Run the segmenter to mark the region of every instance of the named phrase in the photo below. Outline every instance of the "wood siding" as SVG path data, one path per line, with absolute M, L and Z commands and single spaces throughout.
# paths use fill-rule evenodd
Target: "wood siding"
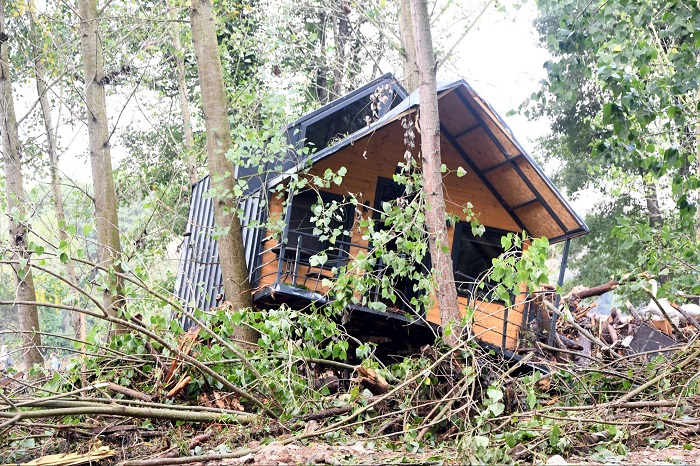
M 327 169 L 336 171 L 341 167 L 347 168 L 347 173 L 341 185 L 332 185 L 324 191 L 344 196 L 353 195 L 358 199 L 357 211 L 365 218 L 372 215 L 372 210 L 364 211 L 363 204 L 374 207 L 378 177 L 392 178 L 399 163 L 404 161 L 404 131 L 399 120 L 329 157 L 315 163 L 309 172 L 309 176 L 322 176 Z M 443 163 L 449 168 L 444 177 L 445 197 L 448 213 L 467 221 L 463 208 L 469 202 L 482 225 L 508 231 L 520 231 L 518 225 L 476 174 L 470 171 L 466 163 L 447 141 L 443 140 Z M 502 305 L 473 301 L 475 310 L 472 332 L 482 341 L 501 347 L 503 343 L 505 309 Z M 279 268 L 279 262 L 273 248 L 277 243 L 277 239 L 270 239 L 263 244 L 264 251 L 258 288 L 268 286 L 275 282 Z M 511 350 L 516 348 L 519 328 L 523 320 L 523 297 L 518 295 L 515 306 L 507 310 L 506 348 Z M 269 204 L 270 218 L 283 218 L 283 200 L 272 197 Z M 356 220 L 349 241 L 359 246 L 368 247 L 367 242 L 358 230 Z M 430 323 L 441 324 L 438 309 L 434 307 L 428 310 L 426 318 Z M 292 284 L 291 270 L 282 275 L 282 282 Z M 458 177 L 457 171 L 460 166 L 467 170 L 466 176 Z M 451 249 L 455 231 L 451 227 L 448 233 Z M 350 258 L 355 257 L 361 248 L 350 248 Z M 460 297 L 460 302 L 466 311 L 467 298 Z M 305 266 L 302 274 L 314 273 Z M 322 287 L 313 291 L 323 292 L 328 291 Z M 413 149 L 413 153 L 416 157 L 419 149 Z M 416 147 L 420 147 L 420 141 L 416 140 Z M 272 238 L 271 231 L 266 236 Z

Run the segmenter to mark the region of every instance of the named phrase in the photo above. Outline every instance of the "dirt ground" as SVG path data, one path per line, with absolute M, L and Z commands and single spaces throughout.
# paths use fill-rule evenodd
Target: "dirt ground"
M 295 444 L 285 445 L 273 444 L 265 446 L 261 451 L 240 458 L 224 460 L 207 463 L 207 466 L 240 465 L 274 465 L 278 466 L 302 464 L 306 465 L 345 464 L 405 464 L 440 465 L 460 464 L 455 451 L 445 450 L 416 453 L 375 449 L 361 441 L 346 445 L 332 445 L 314 442 L 304 445 Z M 551 465 L 700 465 L 700 447 L 689 450 L 676 447 L 668 447 L 660 449 L 649 448 L 630 452 L 627 457 L 612 455 L 601 460 L 590 457 L 580 457 L 572 456 L 567 458 L 553 457 L 544 464 Z M 249 447 L 254 448 L 260 444 L 252 441 Z
M 436 451 L 421 453 L 414 453 L 382 451 L 363 445 L 363 441 L 349 445 L 333 446 L 322 443 L 312 443 L 303 446 L 294 444 L 285 446 L 272 444 L 267 446 L 261 451 L 238 459 L 209 463 L 208 466 L 223 465 L 290 465 L 303 464 L 307 465 L 322 464 L 459 464 L 454 451 Z M 630 452 L 627 457 L 611 455 L 603 460 L 572 456 L 564 460 L 554 457 L 544 464 L 557 465 L 695 465 L 700 465 L 700 447 L 690 450 L 674 447 L 658 449 L 649 448 Z M 255 442 L 250 447 L 256 447 Z
M 592 460 L 591 457 L 571 457 L 567 459 L 568 464 L 595 465 L 611 464 L 632 465 L 700 465 L 700 448 L 697 447 L 689 450 L 677 447 L 668 447 L 658 449 L 652 448 L 648 448 L 629 452 L 627 457 L 610 456 L 603 461 Z
M 207 466 L 222 465 L 275 465 L 280 466 L 284 465 L 345 464 L 438 464 L 446 461 L 439 452 L 416 453 L 412 454 L 400 451 L 393 452 L 386 450 L 380 451 L 359 441 L 357 443 L 346 445 L 330 445 L 323 443 L 311 443 L 302 446 L 297 444 L 283 445 L 274 444 L 268 445 L 258 452 L 236 459 L 232 459 L 209 463 Z M 257 446 L 257 442 L 253 442 L 249 445 L 252 449 Z

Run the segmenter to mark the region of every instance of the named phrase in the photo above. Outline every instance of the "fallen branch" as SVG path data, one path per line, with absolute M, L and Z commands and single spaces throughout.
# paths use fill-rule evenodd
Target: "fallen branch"
M 599 296 L 615 289 L 620 286 L 620 282 L 616 280 L 608 281 L 610 282 L 595 287 L 583 289 L 573 292 L 569 295 L 567 301 L 582 300 L 590 297 Z
M 658 375 L 620 398 L 617 402 L 612 402 L 611 404 L 617 404 L 629 401 L 641 392 L 657 383 L 668 375 L 670 371 L 674 369 L 679 371 L 685 367 L 685 366 L 694 361 L 700 356 L 700 348 L 698 348 L 690 355 L 685 357 L 683 361 L 676 365 L 670 364 Z
M 328 417 L 336 416 L 341 414 L 345 414 L 351 411 L 355 407 L 351 403 L 343 406 L 331 408 L 312 413 L 299 417 L 290 419 L 290 422 L 295 422 L 299 421 L 306 422 L 314 420 L 319 420 L 324 419 Z
M 143 393 L 114 383 L 109 383 L 106 388 L 112 391 L 134 398 L 144 401 L 150 401 L 154 398 L 152 396 Z
M 694 318 L 690 317 L 686 311 L 680 306 L 676 307 L 674 306 L 679 312 L 686 320 L 686 321 L 692 323 L 690 324 L 698 330 L 700 330 L 700 325 Z
M 380 395 L 389 391 L 390 387 L 384 378 L 372 369 L 359 365 L 355 368 L 360 377 L 360 384 L 371 391 L 373 395 Z
M 609 349 L 609 346 L 593 335 L 585 329 L 574 320 L 567 320 L 564 314 L 552 304 L 547 301 L 543 301 L 546 307 L 551 311 L 561 318 L 565 320 L 570 324 L 577 330 L 579 331 L 579 334 L 583 336 L 603 349 Z M 615 352 L 611 351 L 610 354 L 619 359 L 620 355 Z
M 140 418 L 193 422 L 219 422 L 223 423 L 232 422 L 247 424 L 256 420 L 258 416 L 242 414 L 235 415 L 204 412 L 195 412 L 166 409 L 140 408 L 136 407 L 108 405 L 104 406 L 87 405 L 68 408 L 61 408 L 30 411 L 24 411 L 17 413 L 0 412 L 0 418 L 16 419 L 15 422 L 20 420 L 85 415 L 107 415 Z
M 446 358 L 451 357 L 454 353 L 462 350 L 471 340 L 465 340 L 453 347 L 439 358 L 429 367 L 410 378 L 397 385 L 387 393 L 379 397 L 328 427 L 310 432 L 306 432 L 286 438 L 275 444 L 286 445 L 294 442 L 327 434 L 344 427 L 351 427 L 351 421 L 363 413 L 373 408 L 378 404 L 399 392 L 418 379 L 425 376 L 426 371 L 432 370 L 440 365 Z M 238 458 L 261 451 L 267 445 L 261 445 L 254 448 L 244 448 L 230 453 L 183 457 L 170 459 L 158 458 L 147 460 L 125 461 L 119 466 L 159 466 L 179 464 L 198 463 Z
M 184 375 L 179 381 L 166 395 L 167 398 L 171 398 L 173 397 L 183 390 L 192 379 L 190 375 Z
M 562 343 L 568 347 L 569 348 L 575 350 L 579 350 L 579 351 L 583 349 L 583 346 L 578 342 L 571 339 L 570 339 L 564 335 L 557 333 L 558 337 L 561 339 Z
M 580 352 L 564 349 L 566 348 L 558 348 L 539 342 L 534 342 L 537 346 L 550 351 L 564 353 L 579 357 L 583 357 L 592 361 L 600 362 L 600 360 L 590 355 Z
M 676 324 L 672 320 L 666 311 L 664 307 L 658 300 L 654 294 L 646 288 L 642 287 L 642 288 L 650 297 L 654 302 L 659 310 L 663 315 L 665 319 L 669 322 L 673 329 L 676 334 L 682 336 L 683 334 Z
M 55 397 L 46 398 L 26 399 L 18 400 L 15 404 L 19 407 L 34 407 L 61 408 L 74 407 L 83 405 L 100 406 L 116 404 L 121 405 L 181 411 L 208 412 L 222 415 L 227 414 L 235 416 L 249 414 L 244 412 L 235 410 L 202 406 L 177 405 L 122 399 L 94 398 L 75 400 L 56 400 Z M 7 408 L 3 406 L 0 406 L 3 410 Z

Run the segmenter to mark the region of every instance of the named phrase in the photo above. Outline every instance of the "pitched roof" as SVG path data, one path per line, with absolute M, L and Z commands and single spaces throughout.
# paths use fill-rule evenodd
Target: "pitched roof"
M 438 91 L 441 133 L 460 155 L 471 169 L 498 200 L 517 224 L 534 237 L 546 236 L 552 243 L 585 234 L 590 230 L 537 164 L 523 148 L 498 113 L 464 80 L 439 83 Z M 331 146 L 323 148 L 288 168 L 287 174 L 338 153 L 349 146 L 408 114 L 416 111 L 420 101 L 419 91 L 416 91 L 386 113 L 377 121 L 361 128 Z M 269 185 L 277 184 L 282 178 L 277 176 Z

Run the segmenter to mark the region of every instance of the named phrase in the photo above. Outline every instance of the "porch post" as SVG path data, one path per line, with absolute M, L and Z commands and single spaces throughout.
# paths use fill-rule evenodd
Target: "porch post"
M 567 264 L 570 245 L 570 238 L 566 238 L 565 242 L 559 276 L 557 284 L 559 288 L 563 285 L 566 268 Z M 556 331 L 557 315 L 553 315 L 551 319 L 551 323 L 548 344 L 553 347 L 555 333 Z M 556 308 L 558 308 L 561 300 L 561 296 L 557 293 L 554 304 Z

